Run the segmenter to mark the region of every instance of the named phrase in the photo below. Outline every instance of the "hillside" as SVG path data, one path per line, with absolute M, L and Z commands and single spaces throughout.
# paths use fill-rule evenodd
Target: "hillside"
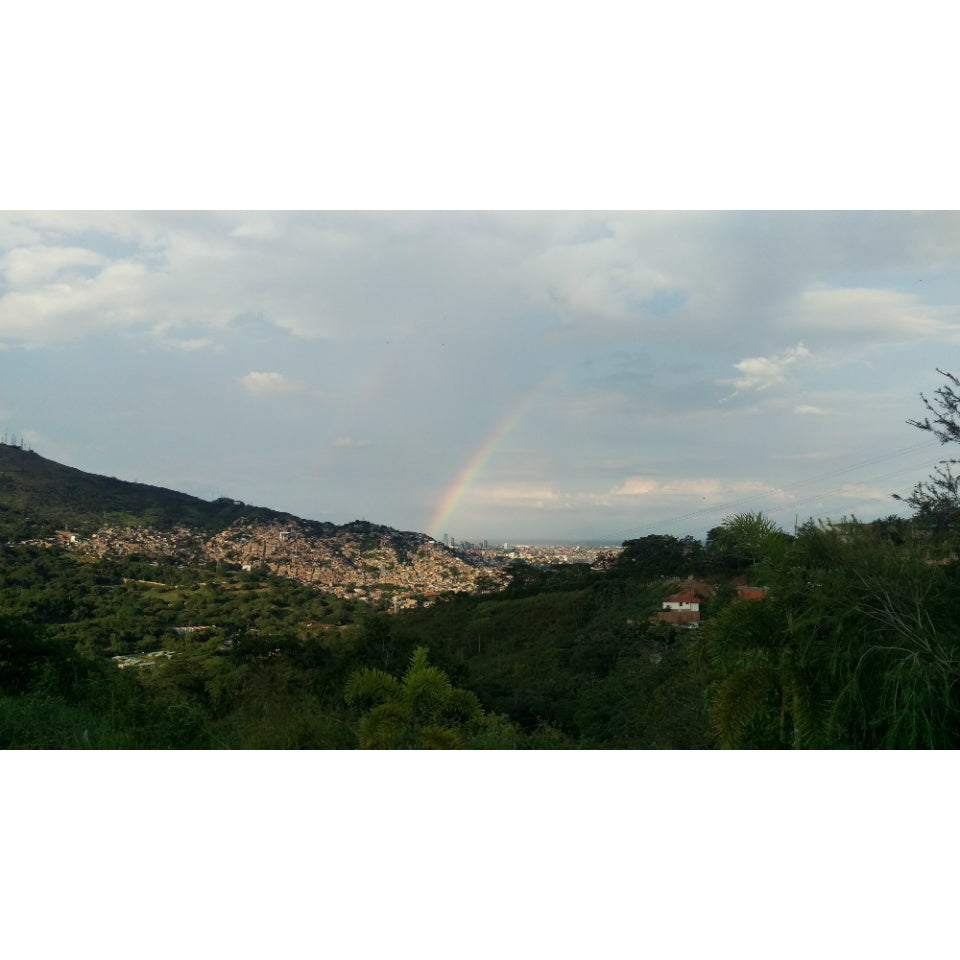
M 209 501 L 170 489 L 90 473 L 46 459 L 35 452 L 0 442 L 0 539 L 20 539 L 52 535 L 56 529 L 66 528 L 89 534 L 106 522 L 140 522 L 163 530 L 179 525 L 203 528 L 216 533 L 243 516 L 265 520 L 285 519 L 288 515 L 226 499 Z
M 307 519 L 225 498 L 207 501 L 175 490 L 93 474 L 54 462 L 18 446 L 0 443 L 0 542 L 53 544 L 98 557 L 142 556 L 155 561 L 170 560 L 182 563 L 217 563 L 239 567 L 255 567 L 342 596 L 407 605 L 411 596 L 472 589 L 477 580 L 494 572 L 475 562 L 471 563 L 422 534 L 361 521 L 341 525 Z

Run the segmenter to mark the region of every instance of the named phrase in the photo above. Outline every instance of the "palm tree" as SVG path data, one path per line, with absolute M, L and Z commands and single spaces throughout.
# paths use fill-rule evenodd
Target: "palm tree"
M 348 704 L 361 712 L 358 733 L 359 746 L 363 749 L 458 749 L 464 747 L 463 733 L 477 729 L 486 716 L 477 697 L 471 692 L 454 687 L 446 673 L 429 663 L 429 650 L 419 646 L 412 654 L 408 668 L 400 679 L 379 669 L 365 668 L 352 674 L 345 687 L 345 698 Z

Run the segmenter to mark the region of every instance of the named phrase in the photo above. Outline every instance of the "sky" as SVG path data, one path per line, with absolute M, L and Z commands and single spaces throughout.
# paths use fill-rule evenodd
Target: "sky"
M 788 530 L 808 518 L 873 518 L 906 512 L 890 495 L 908 492 L 944 454 L 934 441 L 905 422 L 924 413 L 919 393 L 931 394 L 943 382 L 936 368 L 960 371 L 960 214 L 904 212 L 401 212 L 19 212 L 0 215 L 0 429 L 20 436 L 41 455 L 88 471 L 177 489 L 209 499 L 222 495 L 338 524 L 358 518 L 441 537 L 511 543 L 620 541 L 654 532 L 701 537 L 731 513 L 761 510 Z

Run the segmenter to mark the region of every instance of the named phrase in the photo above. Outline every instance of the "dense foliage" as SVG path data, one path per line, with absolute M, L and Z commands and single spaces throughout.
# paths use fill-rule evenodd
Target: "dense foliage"
M 9 747 L 350 747 L 375 744 L 426 745 L 421 732 L 378 741 L 366 734 L 372 724 L 349 691 L 351 678 L 392 675 L 403 690 L 412 657 L 431 658 L 426 675 L 439 677 L 451 700 L 427 725 L 412 716 L 408 728 L 434 727 L 432 745 L 480 747 L 699 746 L 709 742 L 699 718 L 702 690 L 688 677 L 687 638 L 649 624 L 645 618 L 659 606 L 661 584 L 643 585 L 626 571 L 597 572 L 577 567 L 528 572 L 528 577 L 504 593 L 453 597 L 431 608 L 396 614 L 379 613 L 282 579 L 210 568 L 192 569 L 138 559 L 94 560 L 53 548 L 0 546 L 0 595 L 4 614 L 1 674 L 9 679 L 0 690 L 0 744 Z M 664 693 L 672 684 L 680 699 Z
M 767 583 L 764 599 L 736 602 L 735 588 L 720 581 L 698 632 L 651 620 L 664 596 L 682 583 L 638 570 L 634 555 L 604 572 L 574 565 L 541 570 L 530 567 L 503 592 L 453 596 L 431 608 L 388 614 L 262 574 L 158 564 L 139 558 L 94 560 L 51 548 L 0 546 L 0 744 L 6 747 L 344 748 L 365 747 L 611 748 L 950 747 L 960 745 L 960 648 L 953 611 L 960 597 L 960 576 L 951 541 L 891 520 L 875 525 L 848 524 L 826 529 L 808 523 L 793 537 L 777 536 L 774 554 L 754 562 L 738 580 Z M 703 551 L 700 575 L 714 575 L 728 545 Z M 745 517 L 727 519 L 727 531 L 744 536 Z M 664 557 L 677 559 L 669 542 Z

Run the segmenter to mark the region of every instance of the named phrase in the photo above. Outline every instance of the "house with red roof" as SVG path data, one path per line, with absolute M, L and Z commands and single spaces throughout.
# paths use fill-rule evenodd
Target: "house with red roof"
M 686 591 L 662 598 L 662 610 L 683 610 L 699 612 L 701 598 L 691 590 Z
M 662 598 L 662 610 L 650 619 L 656 622 L 663 622 L 691 629 L 698 627 L 700 619 L 700 609 L 701 597 L 691 589 L 687 590 Z

